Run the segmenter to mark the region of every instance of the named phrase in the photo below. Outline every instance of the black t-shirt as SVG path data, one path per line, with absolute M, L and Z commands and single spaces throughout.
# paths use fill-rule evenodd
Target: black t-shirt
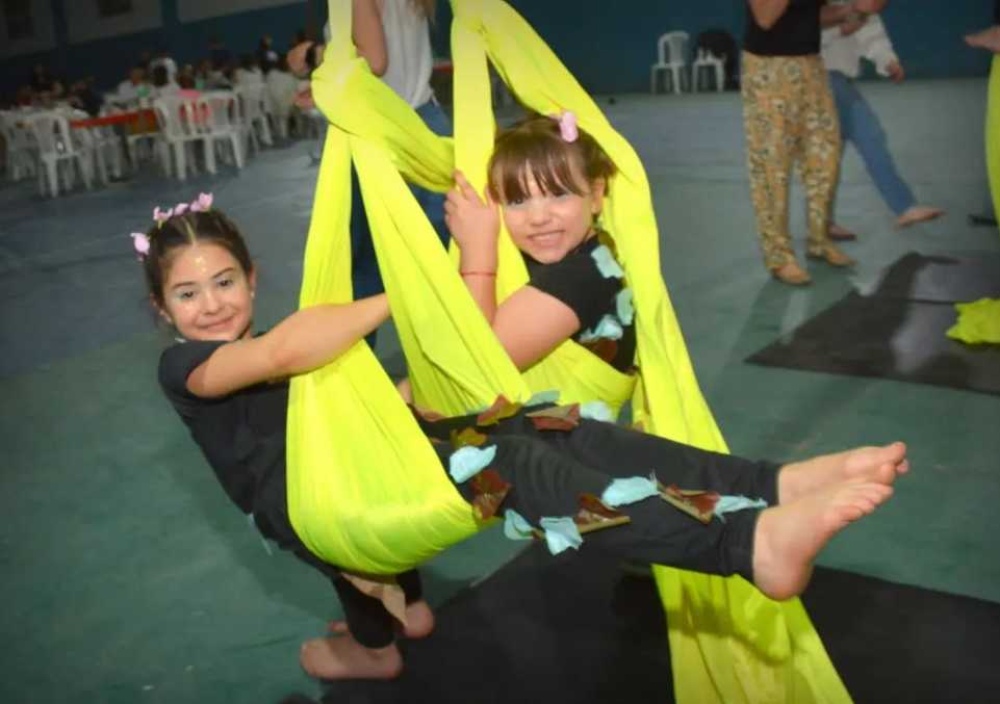
M 826 0 L 791 0 L 785 12 L 768 31 L 756 23 L 748 1 L 746 5 L 747 18 L 744 39 L 744 50 L 759 56 L 799 56 L 819 54 L 821 33 L 820 10 Z
M 573 310 L 580 322 L 580 329 L 572 338 L 586 347 L 620 371 L 627 372 L 633 367 L 636 344 L 634 321 L 627 317 L 622 321 L 618 309 L 618 297 L 625 287 L 624 279 L 616 276 L 605 276 L 601 271 L 594 253 L 610 244 L 610 238 L 603 234 L 590 238 L 560 261 L 552 264 L 543 264 L 525 255 L 525 260 L 529 274 L 529 285 L 556 298 Z M 601 320 L 610 315 L 613 328 L 616 321 L 622 332 L 620 339 L 594 336 L 608 327 L 602 327 Z
M 299 543 L 288 519 L 286 493 L 286 422 L 288 402 L 288 382 L 258 384 L 217 399 L 200 398 L 187 390 L 187 377 L 225 343 L 220 341 L 186 341 L 173 345 L 162 353 L 158 370 L 159 382 L 165 394 L 187 426 L 229 497 L 245 513 L 252 513 L 260 531 L 283 547 Z

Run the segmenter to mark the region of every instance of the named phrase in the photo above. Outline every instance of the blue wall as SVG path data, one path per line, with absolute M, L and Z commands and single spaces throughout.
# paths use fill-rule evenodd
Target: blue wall
M 694 35 L 708 28 L 726 29 L 740 38 L 744 17 L 744 0 L 617 0 L 511 0 L 511 4 L 526 17 L 588 90 L 598 93 L 648 91 L 648 68 L 655 60 L 655 42 L 660 33 L 679 28 Z M 270 33 L 279 49 L 285 48 L 296 31 L 307 26 L 307 2 L 184 24 L 178 22 L 176 0 L 163 0 L 164 25 L 163 29 L 73 45 L 67 44 L 61 8 L 63 3 L 82 0 L 52 0 L 56 11 L 57 33 L 61 43 L 56 51 L 11 58 L 0 64 L 0 92 L 8 94 L 28 76 L 31 66 L 38 61 L 49 63 L 58 73 L 71 79 L 93 74 L 101 87 L 111 87 L 123 78 L 125 67 L 136 60 L 141 52 L 165 44 L 182 63 L 204 56 L 209 38 L 217 34 L 235 55 L 253 51 L 261 34 Z M 893 0 L 883 16 L 911 78 L 985 76 L 990 57 L 963 45 L 961 35 L 991 23 L 993 0 Z M 435 47 L 446 54 L 448 9 L 443 6 L 435 31 Z M 310 0 L 315 24 L 320 27 L 325 13 L 325 0 Z

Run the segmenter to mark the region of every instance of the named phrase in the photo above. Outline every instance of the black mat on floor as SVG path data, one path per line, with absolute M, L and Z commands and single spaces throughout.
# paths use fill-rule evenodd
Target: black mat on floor
M 873 377 L 956 388 L 991 394 L 1000 394 L 1000 345 L 969 346 L 947 338 L 944 333 L 955 323 L 957 315 L 953 304 L 910 301 L 884 296 L 864 296 L 852 293 L 797 328 L 787 339 L 779 340 L 749 357 L 747 361 L 754 364 L 845 375 Z
M 420 702 L 475 704 L 542 702 L 549 704 L 666 703 L 673 701 L 664 617 L 652 579 L 623 576 L 615 559 L 589 551 L 554 558 L 536 544 L 478 587 L 462 591 L 439 611 L 438 631 L 429 639 L 406 644 L 407 671 L 392 683 L 337 683 L 330 686 L 323 701 L 330 704 Z M 804 600 L 834 663 L 858 704 L 896 702 L 1000 701 L 1000 676 L 994 663 L 1000 648 L 1000 605 L 903 586 L 841 572 L 819 569 Z
M 929 302 L 964 302 L 977 300 L 981 298 L 1000 298 L 1000 256 L 989 253 L 979 253 L 972 255 L 933 254 L 929 255 L 910 253 L 898 260 L 882 274 L 873 295 Z

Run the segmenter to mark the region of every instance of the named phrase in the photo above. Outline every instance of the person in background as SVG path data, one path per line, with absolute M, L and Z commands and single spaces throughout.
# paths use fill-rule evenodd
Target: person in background
M 275 123 L 277 135 L 282 139 L 287 139 L 289 132 L 289 122 L 294 104 L 299 82 L 288 70 L 287 60 L 285 56 L 279 56 L 278 60 L 267 73 L 264 79 L 267 95 L 270 101 Z
M 134 65 L 129 71 L 128 77 L 117 86 L 115 97 L 116 102 L 123 103 L 131 103 L 146 97 L 150 94 L 150 86 L 147 80 L 145 67 L 138 65 Z
M 261 37 L 256 54 L 257 63 L 261 70 L 266 75 L 278 62 L 280 57 L 278 53 L 273 47 L 273 38 L 269 35 L 265 35 Z
M 848 267 L 855 262 L 831 243 L 828 234 L 830 209 L 837 181 L 841 149 L 836 109 L 820 54 L 821 15 L 850 12 L 850 8 L 826 7 L 824 0 L 747 0 L 747 17 L 742 60 L 743 73 L 741 83 L 750 185 L 764 265 L 774 278 L 791 286 L 811 283 L 810 274 L 800 266 L 791 245 L 788 223 L 789 178 L 793 161 L 801 164 L 807 199 L 808 240 L 806 256 L 836 267 Z M 885 0 L 856 0 L 852 7 L 859 12 L 878 12 Z
M 904 79 L 905 73 L 879 15 L 852 11 L 842 16 L 832 16 L 825 22 L 822 37 L 821 55 L 828 74 L 838 115 L 842 141 L 853 143 L 884 201 L 895 214 L 897 228 L 940 217 L 944 212 L 939 208 L 919 205 L 910 187 L 900 176 L 889 150 L 885 131 L 876 114 L 853 81 L 859 76 L 862 57 L 871 61 L 879 74 L 899 83 Z M 830 239 L 852 240 L 857 236 L 831 222 L 829 232 Z M 836 2 L 836 6 L 850 6 L 850 2 Z

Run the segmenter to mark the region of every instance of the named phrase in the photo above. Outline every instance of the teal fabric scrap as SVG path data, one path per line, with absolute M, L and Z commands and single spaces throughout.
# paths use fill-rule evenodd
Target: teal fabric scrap
M 605 315 L 600 320 L 595 327 L 585 331 L 580 335 L 579 342 L 586 343 L 599 339 L 605 339 L 618 340 L 622 338 L 624 331 L 622 325 L 616 317 L 612 315 Z
M 525 405 L 528 406 L 536 405 L 546 403 L 557 403 L 561 393 L 556 389 L 552 389 L 550 390 L 537 392 L 531 396 Z
M 573 519 L 569 517 L 542 517 L 540 522 L 550 554 L 557 555 L 570 548 L 578 550 L 583 540 Z
M 635 310 L 634 309 L 634 302 L 633 293 L 631 289 L 627 287 L 621 290 L 616 297 L 616 313 L 619 320 L 625 325 L 629 325 L 633 322 Z
M 504 515 L 504 523 L 503 530 L 505 537 L 511 540 L 531 540 L 533 536 L 532 528 L 528 521 L 518 513 L 511 509 L 507 509 Z
M 714 508 L 714 514 L 722 520 L 724 520 L 724 514 L 747 509 L 756 508 L 768 508 L 768 503 L 762 499 L 751 499 L 745 496 L 739 495 L 722 495 Z
M 581 418 L 605 422 L 614 422 L 615 418 L 611 409 L 606 403 L 600 400 L 595 400 L 581 404 L 579 409 Z
M 452 453 L 449 459 L 449 474 L 456 483 L 462 483 L 474 476 L 489 465 L 494 460 L 497 449 L 495 445 L 482 448 L 471 446 L 465 446 Z
M 610 249 L 606 245 L 602 245 L 591 251 L 591 256 L 595 261 L 600 272 L 604 278 L 624 278 L 624 272 L 617 260 L 614 257 Z
M 659 496 L 658 483 L 652 474 L 649 478 L 639 476 L 626 478 L 617 478 L 613 480 L 601 495 L 601 501 L 612 508 L 637 502 L 655 496 Z

